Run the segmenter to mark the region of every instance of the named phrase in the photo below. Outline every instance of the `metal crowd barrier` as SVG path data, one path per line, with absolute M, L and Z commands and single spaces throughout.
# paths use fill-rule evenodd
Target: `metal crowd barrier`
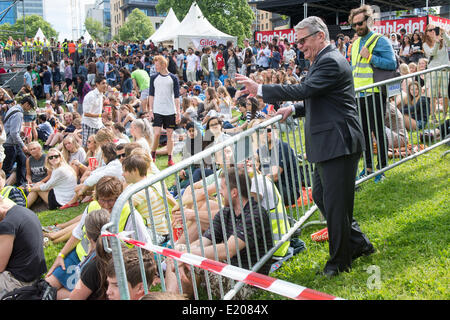
M 200 224 L 199 205 L 195 199 L 203 194 L 208 199 L 208 186 L 215 186 L 215 193 L 219 194 L 220 184 L 216 172 L 221 164 L 223 172 L 237 175 L 240 167 L 248 166 L 244 171 L 247 188 L 250 189 L 257 167 L 261 167 L 261 175 L 266 176 L 270 179 L 262 178 L 262 185 L 255 183 L 256 194 L 263 194 L 262 198 L 257 200 L 258 210 L 251 212 L 253 225 L 255 220 L 255 214 L 261 215 L 264 211 L 262 207 L 275 208 L 276 204 L 271 204 L 267 196 L 271 189 L 275 195 L 277 190 L 283 200 L 282 210 L 275 210 L 276 216 L 269 213 L 273 243 L 264 237 L 263 242 L 255 243 L 253 247 L 263 244 L 262 254 L 256 249 L 257 260 L 250 262 L 249 270 L 256 272 L 267 263 L 276 262 L 272 257 L 290 239 L 299 235 L 302 229 L 311 224 L 326 224 L 322 216 L 319 221 L 307 222 L 317 209 L 310 199 L 309 194 L 312 178 L 312 167 L 304 157 L 303 119 L 296 119 L 284 124 L 280 122 L 281 116 L 277 116 L 257 124 L 246 130 L 206 149 L 174 165 L 147 179 L 127 188 L 117 200 L 111 214 L 111 221 L 103 227 L 103 231 L 117 234 L 121 210 L 127 202 L 133 207 L 131 197 L 139 191 L 145 190 L 151 219 L 149 227 L 154 243 L 158 244 L 158 236 L 153 222 L 149 188 L 157 186 L 162 190 L 166 190 L 165 180 L 174 175 L 177 194 L 182 194 L 179 173 L 183 168 L 192 178 L 193 166 L 200 170 L 201 178 L 197 183 L 198 191 L 194 192 L 194 182 L 190 179 L 185 193 L 176 200 L 179 206 L 183 220 L 182 229 L 188 230 L 184 204 L 189 196 L 193 201 L 197 234 L 200 238 L 206 228 Z M 374 103 L 377 98 L 383 107 L 382 119 L 376 119 L 376 113 L 372 122 L 382 121 L 382 132 L 378 131 L 377 127 L 371 128 L 368 111 L 365 113 L 369 124 L 365 130 L 373 132 L 373 138 L 368 146 L 373 165 L 375 156 L 380 159 L 379 149 L 381 138 L 385 143 L 384 155 L 387 166 L 375 168 L 373 172 L 356 181 L 357 185 L 445 143 L 450 141 L 450 136 L 445 137 L 448 133 L 448 119 L 443 119 L 441 113 L 435 113 L 440 125 L 424 120 L 420 129 L 416 126 L 413 130 L 402 130 L 407 122 L 412 129 L 413 121 L 419 112 L 426 111 L 436 95 L 436 82 L 448 76 L 449 65 L 440 67 L 385 81 L 357 90 L 356 94 L 365 93 L 358 101 L 359 109 L 363 98 L 367 107 L 369 99 Z M 104 242 L 106 250 L 112 253 L 121 299 L 130 299 L 120 242 L 117 238 L 105 238 Z M 214 294 L 209 279 L 208 271 L 205 270 L 206 288 L 198 288 L 195 280 L 197 275 L 191 269 L 191 275 L 195 299 L 233 299 L 243 286 L 244 282 L 235 282 L 233 287 L 226 290 L 219 282 L 218 294 Z M 388 103 L 406 96 L 402 89 L 402 83 L 421 78 L 423 76 L 426 89 L 418 95 L 425 98 L 414 105 L 406 100 L 389 109 L 389 117 L 385 120 Z M 164 203 L 166 220 L 168 224 L 169 236 L 168 247 L 177 248 L 171 223 L 172 219 L 168 194 L 163 191 L 162 196 Z M 165 291 L 166 287 L 162 261 L 164 257 L 154 254 L 161 283 L 160 290 Z M 210 202 L 206 201 L 208 225 L 212 229 L 213 213 L 210 207 Z M 379 95 L 368 94 L 373 87 L 386 88 L 386 95 Z M 191 250 L 189 237 L 185 231 L 181 238 L 185 240 L 187 252 Z M 277 148 L 277 143 L 269 150 L 269 141 L 286 144 L 287 148 Z M 208 185 L 205 169 L 208 165 L 213 171 Z M 223 209 L 223 198 L 217 196 L 218 213 Z M 178 286 L 181 288 L 181 281 L 177 263 L 175 263 Z M 444 97 L 449 94 L 444 89 L 447 82 L 439 82 Z M 366 169 L 367 154 L 361 160 L 361 168 Z M 225 197 L 231 196 L 228 182 L 227 189 L 222 191 Z M 243 206 L 243 195 L 239 191 L 239 199 L 241 210 Z M 215 257 L 218 258 L 217 243 L 213 241 Z M 231 258 L 226 245 L 227 257 L 225 263 L 230 264 Z M 404 137 L 403 141 L 395 146 L 396 137 Z M 249 229 L 244 227 L 244 235 L 247 240 Z M 246 242 L 246 250 L 248 254 L 251 243 Z M 233 229 L 236 236 L 236 221 L 233 221 Z M 238 266 L 241 267 L 241 260 L 238 252 Z M 139 213 L 132 209 L 132 217 Z M 200 241 L 201 253 L 205 249 Z M 289 172 L 282 180 L 281 174 Z M 258 150 L 259 164 L 255 155 Z M 387 126 L 392 130 L 385 133 Z M 235 164 L 230 167 L 223 164 Z M 297 181 L 301 184 L 296 189 Z M 142 272 L 144 267 L 140 260 Z M 441 132 L 438 136 L 436 128 Z M 223 216 L 221 222 L 224 229 Z M 403 107 L 409 104 L 409 108 Z
M 49 47 L 40 49 L 35 47 L 28 49 L 24 47 L 17 47 L 6 51 L 4 47 L 0 52 L 0 62 L 7 64 L 34 64 L 45 61 L 59 62 L 66 56 L 74 61 L 78 61 L 82 57 L 85 59 L 102 56 L 107 57 L 111 56 L 117 50 L 110 47 L 100 47 L 88 48 L 83 46 L 80 53 L 77 47 L 75 53 L 70 54 L 67 49 L 62 49 L 58 47 Z

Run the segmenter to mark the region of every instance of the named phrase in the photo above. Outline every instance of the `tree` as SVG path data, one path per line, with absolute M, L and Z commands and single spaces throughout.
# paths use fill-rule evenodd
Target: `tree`
M 151 36 L 155 31 L 152 23 L 150 19 L 143 11 L 136 8 L 130 14 L 127 18 L 125 23 L 119 30 L 119 34 L 120 40 L 125 41 L 141 41 L 145 40 Z
M 84 24 L 86 29 L 93 39 L 97 42 L 102 42 L 106 40 L 106 37 L 109 32 L 109 28 L 108 27 L 104 27 L 102 23 L 99 21 L 92 19 L 94 18 L 87 17 Z
M 216 28 L 223 32 L 238 37 L 238 43 L 242 44 L 244 38 L 251 38 L 251 25 L 255 17 L 252 10 L 248 4 L 247 0 L 203 0 L 197 3 L 205 18 Z M 173 9 L 178 19 L 181 21 L 189 11 L 191 4 L 196 0 L 187 0 L 183 1 L 175 0 L 160 0 L 156 7 L 158 12 L 168 12 L 171 7 Z
M 27 37 L 31 38 L 35 36 L 40 27 L 47 39 L 53 38 L 57 38 L 58 34 L 52 27 L 50 23 L 46 22 L 41 16 L 35 15 L 30 15 L 25 17 L 26 35 Z M 0 27 L 0 31 L 10 31 L 13 38 L 23 40 L 24 22 L 22 18 L 19 18 L 14 25 L 5 24 Z

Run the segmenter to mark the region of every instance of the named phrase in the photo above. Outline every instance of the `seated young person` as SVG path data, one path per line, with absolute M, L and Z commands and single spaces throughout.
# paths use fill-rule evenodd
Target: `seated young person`
M 87 216 L 85 221 L 86 235 L 89 240 L 89 250 L 88 254 L 80 266 L 81 271 L 80 278 L 72 291 L 71 291 L 69 299 L 72 300 L 106 300 L 106 277 L 102 277 L 101 271 L 104 269 L 108 261 L 112 259 L 111 254 L 106 253 L 103 247 L 103 241 L 100 236 L 102 227 L 110 221 L 110 213 L 104 209 L 103 209 L 93 211 Z
M 67 204 L 74 195 L 74 191 L 77 181 L 75 172 L 65 160 L 61 152 L 55 148 L 51 148 L 49 151 L 45 160 L 45 166 L 51 173 L 50 179 L 45 183 L 41 181 L 34 184 L 28 187 L 28 194 L 27 199 L 29 208 L 39 197 L 48 205 L 48 207 L 51 211 Z
M 140 300 L 146 293 L 141 275 L 140 266 L 138 258 L 138 253 L 135 248 L 127 249 L 123 250 L 123 255 L 124 263 L 128 285 L 128 289 L 130 297 L 130 300 Z M 106 292 L 108 300 L 120 300 L 120 294 L 113 261 L 111 258 L 106 267 L 106 274 L 108 286 Z M 142 255 L 146 280 L 149 287 L 151 287 L 156 276 L 156 265 L 154 260 L 153 253 L 146 250 L 142 250 Z
M 17 205 L 7 199 L 0 198 L 0 298 L 9 292 L 15 289 L 30 285 L 41 277 L 47 270 L 43 247 L 43 236 L 40 222 L 35 213 L 28 209 Z
M 168 222 L 166 220 L 166 213 L 164 199 L 160 188 L 156 184 L 140 191 L 132 196 L 132 202 L 134 206 L 141 214 L 146 221 L 152 235 L 154 235 L 158 243 L 162 243 L 168 240 L 169 228 Z M 122 161 L 123 171 L 123 175 L 127 184 L 130 185 L 137 183 L 147 178 L 149 168 L 152 161 L 149 155 L 146 154 L 136 155 L 131 154 Z M 173 205 L 176 201 L 167 197 L 168 205 Z M 147 200 L 147 192 L 150 200 L 149 204 Z M 152 218 L 150 215 L 149 208 L 151 208 Z
M 88 205 L 83 213 L 79 222 L 75 227 L 69 239 L 61 250 L 59 254 L 46 276 L 46 280 L 52 286 L 58 289 L 58 299 L 63 299 L 68 298 L 75 285 L 78 280 L 74 273 L 77 272 L 76 266 L 86 258 L 89 249 L 88 247 L 89 241 L 86 237 L 84 226 L 87 215 L 94 210 L 103 209 L 111 212 L 117 199 L 123 191 L 123 187 L 122 182 L 116 177 L 106 176 L 101 178 L 95 186 L 95 195 L 97 200 L 92 202 Z M 144 222 L 137 210 L 134 210 L 136 214 L 136 222 L 137 226 L 136 239 L 146 243 L 152 241 Z M 125 224 L 119 226 L 119 232 L 124 231 L 135 231 L 133 221 L 135 219 L 130 219 L 131 210 L 127 203 L 122 210 L 122 214 L 126 217 Z
M 221 178 L 220 190 L 223 206 L 221 213 L 214 216 L 212 229 L 210 228 L 203 233 L 202 238 L 192 243 L 190 247 L 190 253 L 214 260 L 225 261 L 230 257 L 229 264 L 250 270 L 257 261 L 257 251 L 261 258 L 265 253 L 265 248 L 271 248 L 273 244 L 269 216 L 263 207 L 258 206 L 257 201 L 251 196 L 247 186 L 246 176 L 243 170 L 239 170 L 237 178 L 233 169 L 228 174 L 222 173 Z M 220 298 L 220 285 L 227 291 L 232 288 L 235 283 L 228 278 L 209 274 L 209 278 L 213 295 Z M 249 297 L 254 288 L 247 288 L 238 292 L 236 298 L 241 300 Z M 204 271 L 195 267 L 195 272 L 201 286 L 205 286 Z M 270 260 L 258 271 L 263 274 L 268 274 L 271 266 Z M 180 272 L 189 273 L 189 267 L 183 263 L 179 263 Z M 179 245 L 176 249 L 185 250 L 185 245 Z M 202 240 L 202 247 L 199 245 Z
M 106 176 L 114 176 L 122 179 L 122 167 L 120 162 L 117 158 L 116 149 L 116 145 L 113 143 L 107 143 L 101 147 L 103 158 L 103 160 L 106 165 L 98 167 L 98 168 L 91 172 L 89 176 L 85 179 L 83 183 L 75 187 L 75 194 L 73 198 L 64 206 L 60 209 L 64 209 L 75 206 L 79 204 L 78 200 L 89 190 L 91 190 L 101 177 Z

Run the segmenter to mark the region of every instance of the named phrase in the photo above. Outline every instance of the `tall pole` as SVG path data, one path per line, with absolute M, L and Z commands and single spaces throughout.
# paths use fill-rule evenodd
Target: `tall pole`
M 23 19 L 24 35 L 24 40 L 25 42 L 26 32 L 25 16 L 25 3 L 24 5 L 25 0 L 22 0 L 22 9 Z

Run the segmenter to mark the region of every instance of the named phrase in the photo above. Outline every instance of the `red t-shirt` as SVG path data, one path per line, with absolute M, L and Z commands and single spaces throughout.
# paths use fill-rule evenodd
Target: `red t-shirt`
M 222 54 L 220 53 L 218 53 L 216 57 L 217 64 L 217 68 L 218 70 L 222 70 L 225 65 L 224 59 Z

